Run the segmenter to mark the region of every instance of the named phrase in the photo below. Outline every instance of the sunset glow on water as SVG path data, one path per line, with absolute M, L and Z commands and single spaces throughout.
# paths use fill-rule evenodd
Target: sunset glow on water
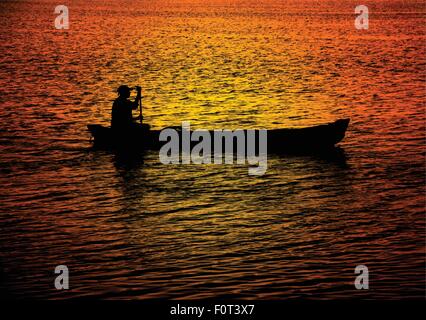
M 69 1 L 70 29 L 57 31 L 54 26 L 56 0 L 37 1 L 8 1 L 0 3 L 0 184 L 0 256 L 2 292 L 11 297 L 61 298 L 90 297 L 128 299 L 170 298 L 187 299 L 232 297 L 245 299 L 328 298 L 357 298 L 380 299 L 423 298 L 425 293 L 425 71 L 426 9 L 423 1 L 366 1 L 370 11 L 369 30 L 357 30 L 354 25 L 356 1 L 181 0 L 175 1 Z M 150 152 L 129 162 L 110 152 L 92 150 L 86 125 L 96 123 L 109 126 L 112 102 L 116 97 L 116 89 L 120 84 L 142 85 L 144 121 L 157 129 L 190 121 L 193 128 L 258 128 L 269 129 L 311 126 L 350 117 L 351 123 L 341 146 L 346 159 L 326 159 L 314 156 L 269 156 L 267 174 L 257 177 L 247 176 L 247 165 L 161 165 L 157 152 Z M 65 292 L 53 288 L 53 269 L 63 263 L 71 269 L 72 289 Z M 361 264 L 369 266 L 371 289 L 363 291 L 353 288 L 354 268 Z

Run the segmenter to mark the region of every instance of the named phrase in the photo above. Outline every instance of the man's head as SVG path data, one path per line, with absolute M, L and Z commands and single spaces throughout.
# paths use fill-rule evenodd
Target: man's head
M 127 98 L 129 98 L 130 97 L 130 93 L 131 89 L 126 85 L 121 85 L 117 90 L 118 93 L 120 97 Z

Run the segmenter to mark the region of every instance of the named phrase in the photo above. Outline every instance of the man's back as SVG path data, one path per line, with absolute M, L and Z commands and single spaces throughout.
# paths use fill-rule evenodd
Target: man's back
M 119 97 L 114 101 L 112 109 L 111 127 L 115 129 L 123 129 L 131 127 L 133 122 L 132 111 L 134 108 L 134 103 L 133 103 L 127 99 Z

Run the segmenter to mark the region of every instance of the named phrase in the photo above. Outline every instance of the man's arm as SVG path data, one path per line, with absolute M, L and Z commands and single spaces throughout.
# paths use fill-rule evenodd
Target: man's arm
M 131 102 L 131 104 L 132 110 L 136 110 L 137 109 L 139 105 L 139 101 L 140 97 L 139 92 L 136 97 L 134 102 Z
M 134 102 L 133 101 L 133 105 L 132 109 L 134 110 L 137 109 L 141 98 L 141 87 L 138 86 L 136 87 L 137 91 L 137 95 Z M 141 115 L 136 116 L 138 117 L 133 117 L 133 120 L 139 120 L 141 123 L 143 119 L 143 116 Z
M 132 109 L 134 110 L 138 108 L 140 97 L 141 99 L 141 87 L 136 87 L 137 89 L 137 95 L 134 102 L 132 104 Z

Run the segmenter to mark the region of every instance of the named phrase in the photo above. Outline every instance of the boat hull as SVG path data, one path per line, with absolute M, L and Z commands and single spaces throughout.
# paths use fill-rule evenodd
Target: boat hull
M 289 129 L 275 129 L 267 131 L 267 148 L 268 152 L 280 153 L 293 152 L 315 152 L 332 148 L 341 141 L 344 137 L 349 124 L 349 119 L 341 119 L 332 123 L 305 128 Z M 99 148 L 114 149 L 151 150 L 158 150 L 167 142 L 159 141 L 160 130 L 148 130 L 144 129 L 136 130 L 125 136 L 116 134 L 111 128 L 100 125 L 95 124 L 87 126 L 90 133 L 93 139 L 94 146 Z M 213 149 L 213 138 L 214 132 L 210 131 Z M 191 147 L 198 143 L 198 141 L 192 143 Z M 180 139 L 182 132 L 178 131 Z

